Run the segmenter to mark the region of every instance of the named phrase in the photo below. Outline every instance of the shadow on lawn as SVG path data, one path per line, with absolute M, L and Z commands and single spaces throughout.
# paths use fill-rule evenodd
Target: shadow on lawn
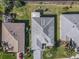
M 58 35 L 57 30 L 57 26 L 58 28 L 57 23 L 57 15 L 54 15 L 55 19 L 54 26 L 55 24 L 54 33 L 55 37 L 54 38 L 54 47 L 51 48 L 53 49 L 49 50 L 52 52 L 53 56 L 50 58 L 53 59 L 56 57 L 58 49 L 59 46 L 60 48 L 60 39 L 57 38 L 57 33 Z
M 57 27 L 57 15 L 54 15 L 55 19 L 54 26 L 55 26 L 54 31 L 54 44 L 55 48 L 60 46 L 60 41 L 57 37 L 58 32 L 57 31 L 58 27 L 57 29 L 58 25 Z

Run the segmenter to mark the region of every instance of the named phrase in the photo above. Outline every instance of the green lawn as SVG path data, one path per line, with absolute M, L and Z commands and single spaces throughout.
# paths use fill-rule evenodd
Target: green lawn
M 62 46 L 58 47 L 59 48 L 54 47 L 50 49 L 46 49 L 46 51 L 44 51 L 43 58 L 44 59 L 52 59 L 61 58 L 65 58 L 70 57 L 76 55 L 76 54 L 73 50 L 72 53 L 69 49 L 68 51 Z M 69 53 L 69 51 L 70 51 L 70 52 Z
M 4 12 L 4 6 L 2 2 L 0 2 L 0 12 Z
M 0 52 L 0 59 L 16 59 L 16 54 L 13 55 L 12 53 L 8 53 Z
M 33 59 L 33 58 L 32 54 L 30 57 L 26 56 L 25 55 L 25 59 Z
M 29 9 L 25 6 L 18 8 L 14 7 L 14 8 L 13 12 L 17 14 L 17 17 L 15 18 L 22 20 L 28 20 L 29 19 L 28 12 L 25 11 L 29 11 L 26 9 Z
M 1 51 L 0 54 L 0 59 L 16 59 L 16 53 L 12 54 L 14 53 L 6 53 Z M 27 59 L 32 59 L 34 57 L 32 55 L 30 56 L 25 55 L 24 58 Z
M 1 59 L 16 59 L 16 57 L 15 56 L 11 56 L 10 54 L 8 55 L 3 55 L 3 58 Z

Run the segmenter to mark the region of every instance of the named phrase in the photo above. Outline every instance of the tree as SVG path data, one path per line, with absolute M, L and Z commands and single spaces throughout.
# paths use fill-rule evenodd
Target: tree
M 16 0 L 15 5 L 17 7 L 21 7 L 25 5 L 26 3 L 22 0 Z
M 6 13 L 6 14 L 10 12 L 11 12 L 12 8 L 13 10 L 14 4 L 14 0 L 3 0 L 4 8 L 4 13 Z
M 4 11 L 6 14 L 12 11 L 14 6 L 19 7 L 21 7 L 25 5 L 27 3 L 22 0 L 2 0 L 3 4 L 4 4 L 4 8 L 5 10 Z

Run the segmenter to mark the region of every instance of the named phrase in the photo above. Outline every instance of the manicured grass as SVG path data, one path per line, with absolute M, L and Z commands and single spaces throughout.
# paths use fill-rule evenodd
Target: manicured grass
M 3 12 L 4 12 L 4 6 L 2 2 L 0 2 L 0 11 Z
M 26 56 L 25 55 L 25 59 L 33 59 L 33 56 L 28 56 L 30 57 Z
M 13 12 L 17 14 L 17 17 L 16 18 L 21 20 L 25 20 L 23 19 L 28 20 L 29 19 L 28 12 L 25 11 L 29 11 L 26 9 L 29 9 L 25 6 L 18 8 L 14 7 L 14 8 Z
M 58 47 L 59 48 L 54 47 L 50 49 L 46 49 L 46 50 L 43 55 L 43 59 L 52 59 L 61 58 L 65 58 L 73 56 L 77 53 L 73 52 L 75 51 L 71 52 L 67 51 L 63 46 L 62 46 Z M 71 54 L 68 54 L 69 53 Z M 51 56 L 50 57 L 50 55 L 51 55 Z
M 15 54 L 11 53 L 6 53 L 1 51 L 0 54 L 0 59 L 16 59 L 16 52 Z M 24 58 L 27 59 L 33 59 L 33 56 L 32 55 L 30 56 L 25 55 Z
M 16 59 L 16 54 L 13 55 L 12 53 L 8 53 L 0 52 L 0 59 Z
M 3 59 L 16 59 L 16 57 L 15 56 L 7 55 L 3 55 Z

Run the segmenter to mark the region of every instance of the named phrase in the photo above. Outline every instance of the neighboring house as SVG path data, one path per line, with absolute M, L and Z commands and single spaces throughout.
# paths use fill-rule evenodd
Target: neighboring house
M 76 47 L 79 47 L 79 14 L 74 14 L 70 13 L 72 14 L 64 14 L 60 15 L 60 32 L 61 36 L 60 34 L 60 39 L 66 41 L 70 41 L 72 38 L 72 42 L 73 40 L 76 44 Z
M 54 46 L 54 36 L 55 38 L 54 34 L 55 30 L 54 32 L 55 26 L 54 27 L 55 22 L 54 24 L 55 20 L 56 19 L 52 16 L 51 18 L 50 16 L 48 17 L 44 16 L 46 17 L 41 16 L 40 12 L 32 12 L 32 13 L 31 17 L 32 15 L 31 21 L 32 19 L 31 26 L 31 31 L 32 29 L 31 34 L 31 40 L 32 44 L 31 44 L 33 52 L 34 58 L 35 59 L 41 59 L 42 57 L 42 52 L 46 47 L 50 47 Z
M 7 42 L 8 46 L 7 49 L 8 52 L 23 52 L 24 50 L 24 46 L 25 42 L 24 44 L 25 40 L 25 24 L 23 23 L 2 23 L 2 42 Z
M 2 45 L 3 45 L 3 49 L 8 51 L 8 52 L 23 52 L 24 53 L 24 48 L 25 48 L 25 23 L 22 23 L 20 22 L 20 23 L 14 23 L 14 22 L 12 22 L 13 21 L 13 18 L 12 17 L 10 17 L 10 15 L 8 16 L 7 17 L 10 17 L 9 19 L 8 18 L 5 18 L 7 16 L 5 15 L 4 19 L 3 19 L 3 22 L 2 22 Z M 11 21 L 9 21 L 10 19 Z M 6 20 L 7 19 L 7 20 Z

